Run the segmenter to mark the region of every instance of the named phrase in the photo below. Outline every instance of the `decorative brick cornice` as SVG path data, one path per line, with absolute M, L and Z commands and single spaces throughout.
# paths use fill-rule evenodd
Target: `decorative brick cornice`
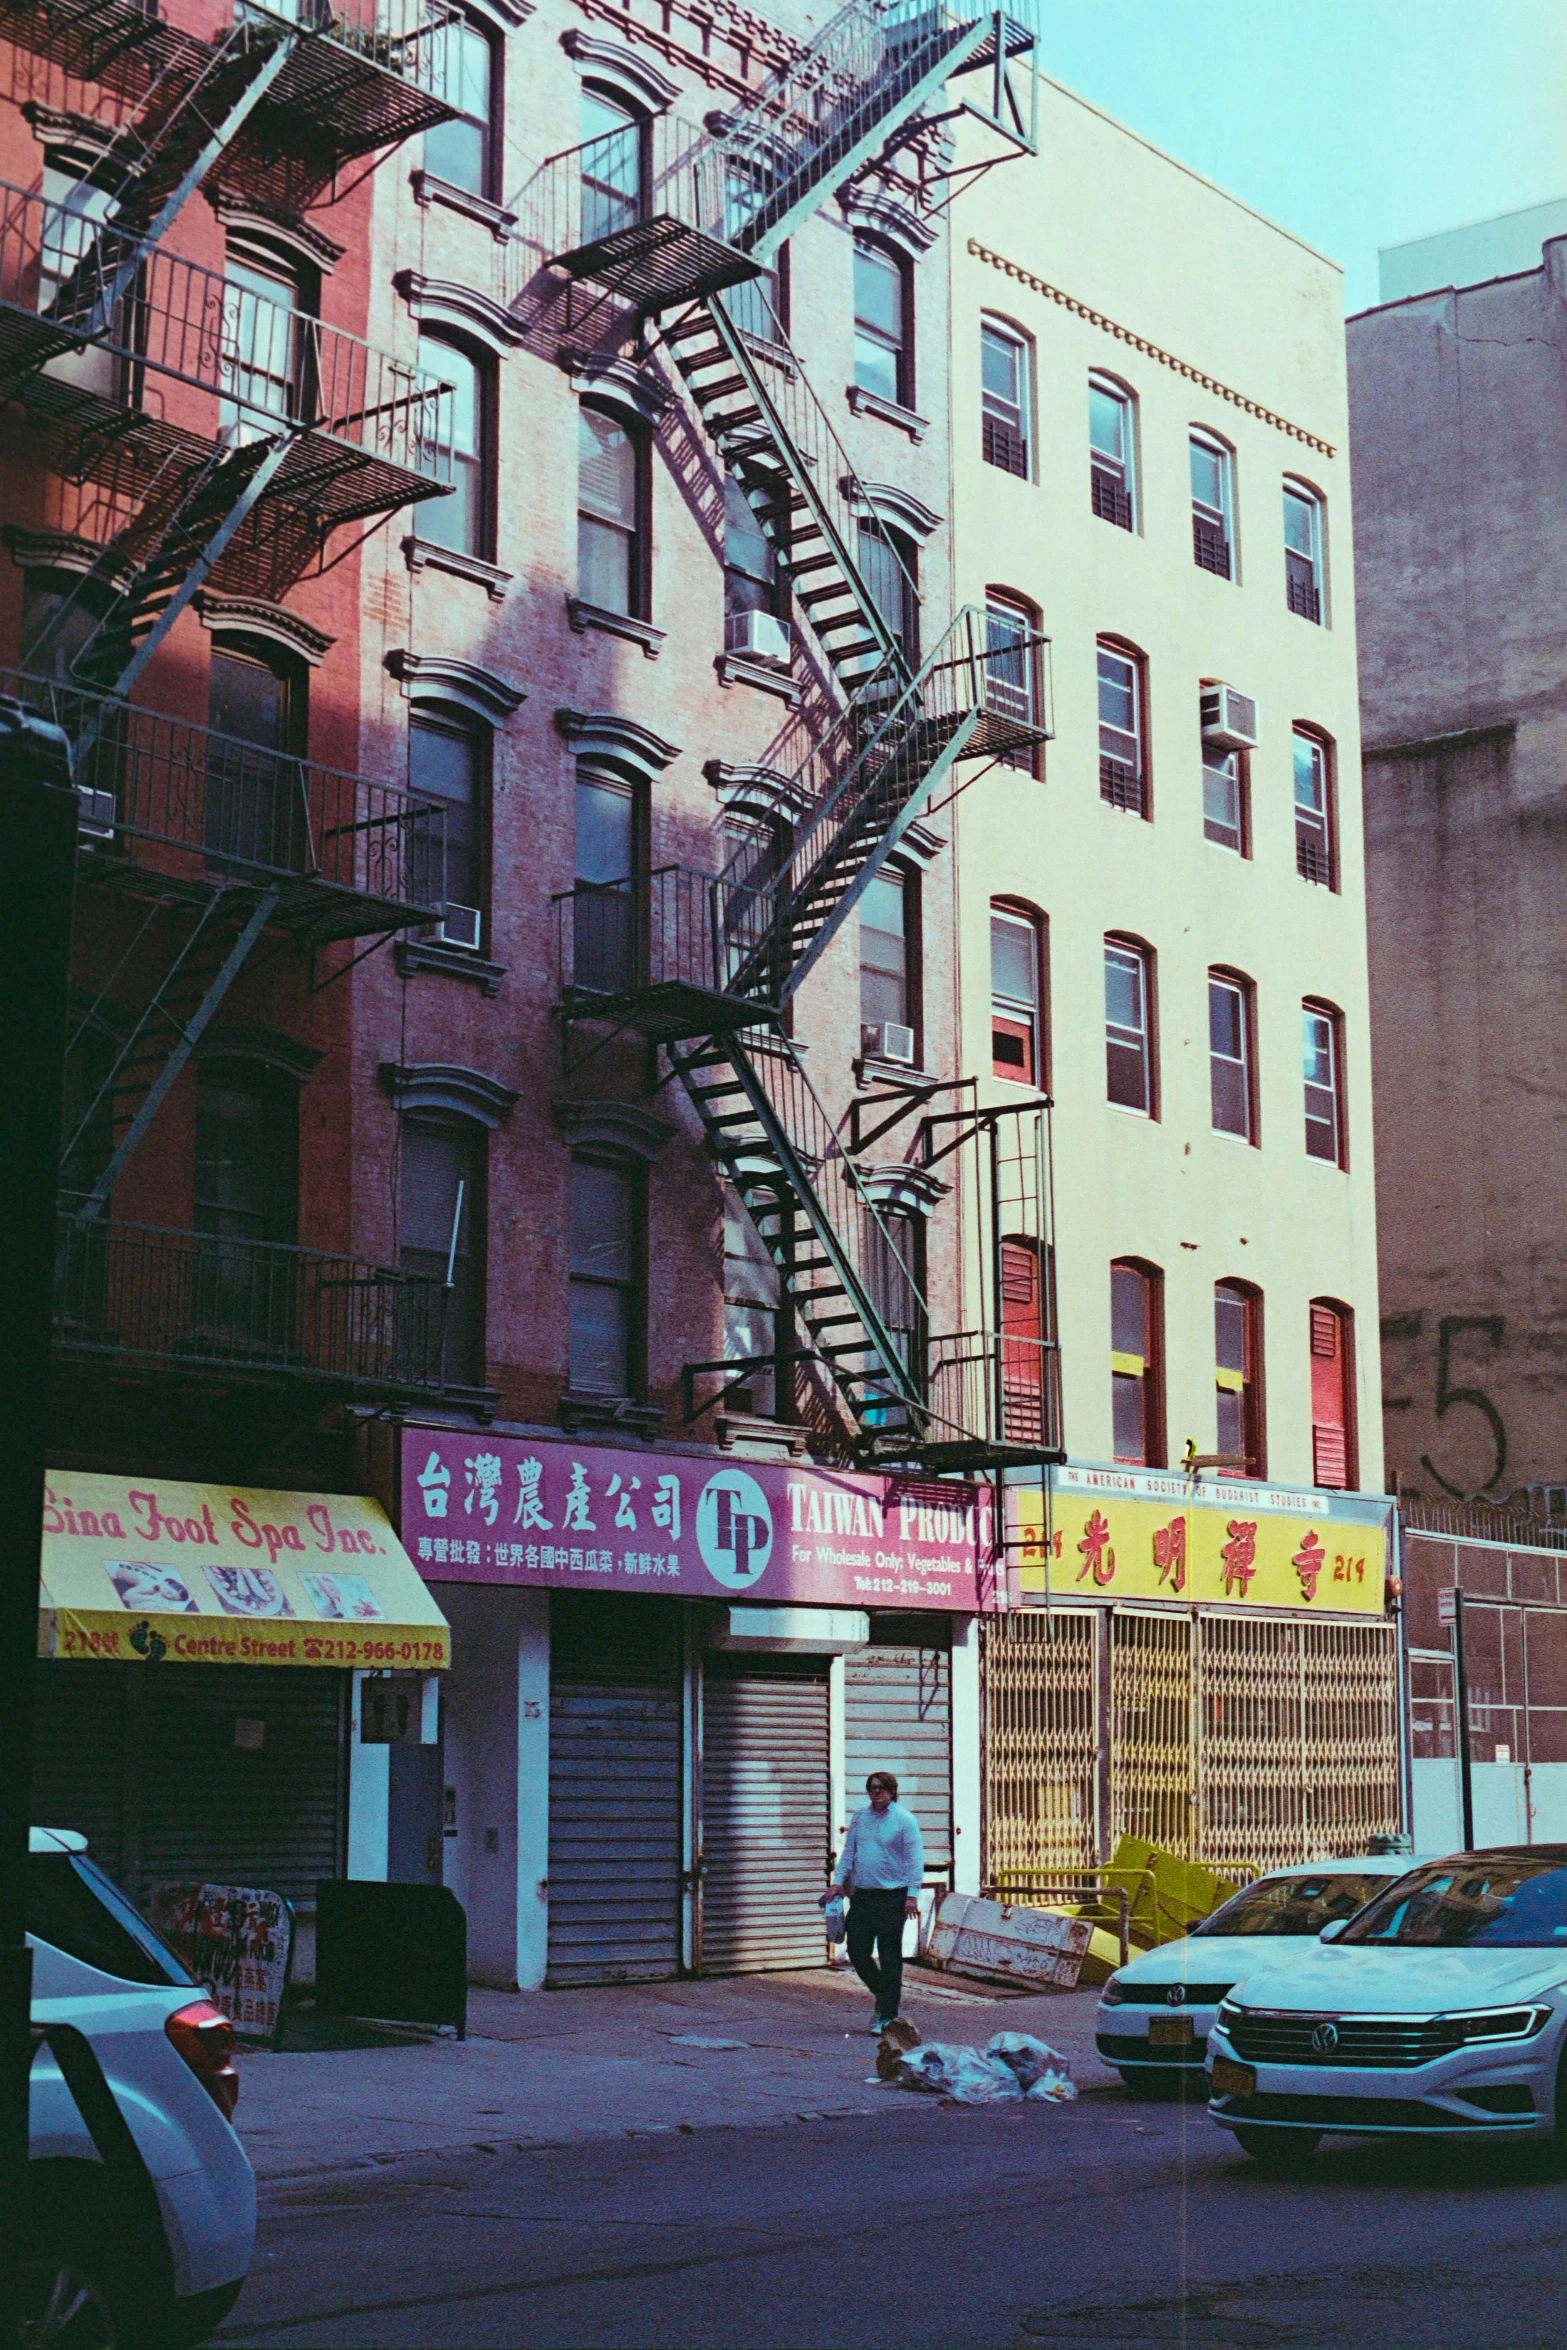
M 504 357 L 524 339 L 525 329 L 510 312 L 477 289 L 453 282 L 433 280 L 410 268 L 396 272 L 393 282 L 415 320 L 423 327 L 445 328 L 478 341 L 497 356 Z
M 1193 383 L 1200 389 L 1271 426 L 1302 445 L 1326 457 L 1335 457 L 1335 446 L 1269 408 L 1116 321 L 1102 311 L 1038 277 L 970 237 L 965 248 L 971 256 L 1131 348 Z
M 220 594 L 206 589 L 198 591 L 193 602 L 204 627 L 213 632 L 243 634 L 278 644 L 302 657 L 311 667 L 318 666 L 337 638 L 316 628 L 288 608 L 263 599 Z

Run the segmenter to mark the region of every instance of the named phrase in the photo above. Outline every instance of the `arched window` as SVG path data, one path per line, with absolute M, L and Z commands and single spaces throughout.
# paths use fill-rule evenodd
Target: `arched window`
M 1096 646 L 1099 741 L 1100 797 L 1107 804 L 1144 818 L 1151 816 L 1147 751 L 1146 666 L 1142 654 L 1133 646 L 1115 638 L 1100 637 Z
M 1138 1259 L 1124 1259 L 1111 1264 L 1111 1368 L 1113 1456 L 1117 1462 L 1155 1467 L 1164 1464 L 1163 1279 L 1160 1269 Z
M 214 638 L 210 660 L 208 712 L 209 738 L 202 833 L 210 870 L 235 876 L 291 874 L 305 870 L 310 856 L 309 818 L 300 763 L 308 743 L 306 662 L 265 639 L 237 635 Z
M 1155 961 L 1152 949 L 1136 939 L 1109 933 L 1104 940 L 1107 1071 L 1107 1098 L 1111 1104 L 1151 1117 L 1157 1116 L 1157 1059 L 1155 1045 Z
M 1255 1076 L 1255 999 L 1251 981 L 1236 973 L 1221 969 L 1211 969 L 1208 984 L 1210 1055 L 1211 1123 L 1214 1131 L 1253 1143 L 1258 1140 Z
M 455 110 L 453 116 L 424 132 L 423 168 L 449 186 L 489 200 L 497 195 L 493 160 L 499 143 L 495 109 L 499 86 L 495 40 L 488 29 L 467 14 L 455 14 L 429 33 L 433 91 Z
M 981 324 L 982 456 L 985 462 L 1026 480 L 1031 474 L 1030 425 L 1031 393 L 1030 344 L 1018 330 L 1002 320 L 986 317 Z
M 1194 428 L 1189 436 L 1194 561 L 1197 567 L 1226 580 L 1234 575 L 1234 454 L 1227 444 L 1211 433 Z
M 998 717 L 1031 728 L 1042 726 L 1044 705 L 1040 614 L 1027 600 L 1004 588 L 986 589 L 986 707 Z M 1002 763 L 1037 775 L 1040 746 L 1028 741 L 1001 753 Z
M 1312 1300 L 1309 1308 L 1313 1476 L 1314 1485 L 1335 1490 L 1353 1489 L 1358 1482 L 1354 1395 L 1353 1312 L 1344 1304 L 1326 1298 Z
M 591 244 L 634 225 L 642 215 L 646 194 L 647 117 L 622 94 L 604 85 L 585 83 L 582 90 L 581 245 Z
M 892 404 L 910 407 L 913 401 L 912 273 L 903 257 L 877 239 L 858 234 L 854 238 L 854 381 L 859 387 Z
M 1283 487 L 1283 519 L 1286 565 L 1286 599 L 1289 612 L 1320 625 L 1324 616 L 1324 508 L 1319 493 L 1303 482 L 1286 478 Z
M 431 468 L 453 482 L 449 496 L 423 499 L 415 509 L 417 535 L 429 542 L 488 562 L 494 546 L 491 447 L 494 376 L 492 366 L 446 336 L 425 330 L 420 337 L 420 367 L 430 379 L 452 385 L 450 405 L 451 443 Z
M 1225 1279 L 1214 1286 L 1217 1446 L 1219 1454 L 1243 1465 L 1246 1474 L 1259 1479 L 1266 1474 L 1262 1381 L 1262 1294 L 1250 1283 Z
M 485 1262 L 487 1129 L 480 1121 L 428 1110 L 403 1117 L 401 1136 L 399 1266 L 444 1286 L 443 1384 L 482 1388 L 485 1382 Z
M 1047 1059 L 1044 1013 L 1045 991 L 1045 927 L 1043 917 L 1007 900 L 995 900 L 991 906 L 992 1074 L 1031 1087 L 1045 1087 Z
M 1339 1168 L 1347 1164 L 1343 1091 L 1343 1018 L 1333 1005 L 1308 998 L 1302 1004 L 1303 1069 L 1306 1154 Z
M 409 730 L 409 790 L 417 797 L 440 808 L 444 817 L 445 853 L 444 894 L 436 877 L 419 877 L 419 895 L 444 896 L 445 912 L 439 931 L 440 942 L 476 953 L 482 951 L 486 902 L 485 857 L 490 745 L 490 731 L 463 711 L 441 704 L 420 704 L 411 712 Z
M 1089 378 L 1089 417 L 1091 464 L 1091 510 L 1095 516 L 1131 532 L 1136 527 L 1135 400 L 1129 390 L 1115 379 L 1095 373 Z
M 1310 883 L 1337 888 L 1333 808 L 1331 745 L 1319 731 L 1297 723 L 1292 732 L 1296 854 L 1297 874 Z
M 646 603 L 644 434 L 623 417 L 584 402 L 579 411 L 578 550 L 578 593 L 586 603 L 611 613 L 643 618 Z
M 1002 1347 L 1002 1431 L 1005 1442 L 1043 1445 L 1050 1440 L 1053 1416 L 1049 1411 L 1052 1377 L 1053 1302 L 1051 1296 L 1051 1267 L 1048 1251 L 1042 1259 L 1039 1242 L 1031 1237 L 1016 1236 L 1002 1239 L 998 1253 Z

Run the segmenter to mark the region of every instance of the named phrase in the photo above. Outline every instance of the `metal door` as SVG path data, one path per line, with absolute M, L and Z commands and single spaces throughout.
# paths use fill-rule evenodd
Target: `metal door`
M 1496 1604 L 1464 1593 L 1463 1638 L 1474 1840 L 1477 1847 L 1534 1841 L 1528 1749 L 1528 1696 L 1524 1610 L 1516 1604 Z
M 864 1781 L 874 1769 L 890 1770 L 899 1782 L 899 1800 L 918 1820 L 923 1838 L 927 1881 L 950 1884 L 953 1855 L 952 1823 L 950 1654 L 945 1648 L 922 1645 L 873 1645 L 847 1656 L 845 1676 L 845 1771 L 847 1810 L 850 1815 L 864 1803 Z
M 1092 1868 L 1100 1859 L 1100 1755 L 1099 1642 L 1095 1615 L 1088 1610 L 1024 1610 L 980 1619 L 984 1806 L 983 1878 L 990 1883 L 1049 1881 L 1063 1871 Z
M 664 1600 L 568 1593 L 552 1595 L 551 1613 L 548 1981 L 557 1985 L 664 1979 L 677 1974 L 680 1960 L 682 1748 L 680 1657 L 681 1608 Z
M 776 1659 L 716 1654 L 704 1662 L 701 1776 L 701 1869 L 697 1933 L 698 1971 L 719 1974 L 822 1965 L 826 1952 L 819 1895 L 830 1863 L 828 1672 L 825 1658 Z

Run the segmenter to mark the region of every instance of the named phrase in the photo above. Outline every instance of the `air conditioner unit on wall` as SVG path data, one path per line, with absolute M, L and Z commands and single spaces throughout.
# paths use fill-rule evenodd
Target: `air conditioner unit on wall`
M 1204 741 L 1226 750 L 1250 750 L 1258 744 L 1257 706 L 1254 698 L 1242 694 L 1226 683 L 1202 688 L 1200 703 L 1201 731 Z
M 911 1026 L 898 1022 L 862 1023 L 861 1050 L 863 1058 L 909 1067 L 915 1064 L 915 1032 Z
M 726 623 L 726 649 L 731 653 L 757 660 L 787 665 L 792 655 L 792 637 L 789 625 L 772 614 L 760 610 L 729 614 Z
M 481 914 L 479 909 L 449 901 L 444 907 L 442 919 L 431 927 L 428 935 L 437 942 L 478 953 L 481 943 Z

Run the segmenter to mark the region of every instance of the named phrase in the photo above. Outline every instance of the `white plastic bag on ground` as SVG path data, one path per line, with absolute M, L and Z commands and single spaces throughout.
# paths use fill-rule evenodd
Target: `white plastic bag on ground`
M 978 2105 L 1019 2100 L 1024 2092 L 1015 2072 L 1002 2060 L 971 2047 L 934 2043 L 913 2050 L 899 2065 L 898 2078 L 905 2087 L 951 2097 L 957 2104 Z
M 1067 2101 L 1077 2096 L 1077 2089 L 1070 2077 L 1070 2061 L 1037 2037 L 1019 2032 L 998 2032 L 986 2043 L 985 2054 L 1003 2062 L 1013 2071 L 1025 2096 L 1042 2101 Z

